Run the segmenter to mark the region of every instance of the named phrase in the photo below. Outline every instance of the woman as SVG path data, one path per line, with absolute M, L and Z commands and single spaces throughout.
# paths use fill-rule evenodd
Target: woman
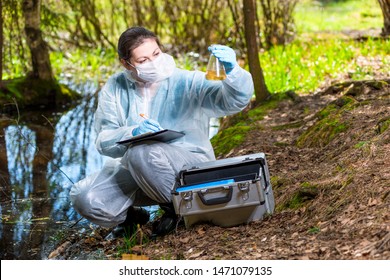
M 176 68 L 174 60 L 171 56 L 163 52 L 159 40 L 154 33 L 142 27 L 131 27 L 120 36 L 118 44 L 118 55 L 125 70 L 112 76 L 100 92 L 97 110 L 95 114 L 95 126 L 97 134 L 96 145 L 99 152 L 114 159 L 107 162 L 101 171 L 75 184 L 71 191 L 71 197 L 74 207 L 80 214 L 96 224 L 107 227 L 119 225 L 113 232 L 114 237 L 123 233 L 125 229 L 136 224 L 145 224 L 150 217 L 145 210 L 137 206 L 142 206 L 159 204 L 165 213 L 153 230 L 153 235 L 163 235 L 171 231 L 176 226 L 176 216 L 171 201 L 171 192 L 178 174 L 184 165 L 192 165 L 198 162 L 215 160 L 214 152 L 209 139 L 209 122 L 211 117 L 221 117 L 239 112 L 247 106 L 253 93 L 253 84 L 251 75 L 237 64 L 235 52 L 231 48 L 220 45 L 214 45 L 208 48 L 224 65 L 228 77 L 222 81 L 210 81 L 205 79 L 205 73 L 198 71 L 189 71 Z M 116 143 L 147 132 L 159 131 L 164 128 L 184 132 L 184 136 L 169 143 L 150 141 L 130 147 Z

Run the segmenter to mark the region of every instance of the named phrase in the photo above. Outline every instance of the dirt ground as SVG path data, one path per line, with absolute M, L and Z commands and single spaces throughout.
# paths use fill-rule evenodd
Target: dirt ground
M 274 214 L 262 220 L 229 228 L 223 228 L 207 224 L 197 225 L 190 229 L 179 226 L 176 232 L 153 241 L 127 245 L 122 238 L 112 241 L 103 240 L 109 230 L 98 228 L 69 236 L 48 257 L 54 259 L 119 259 L 131 256 L 126 254 L 140 255 L 148 259 L 278 259 L 319 259 L 390 259 L 390 131 L 389 127 L 390 117 L 390 80 L 386 83 L 375 81 L 344 83 L 328 87 L 318 93 L 305 96 L 295 96 L 280 102 L 277 108 L 270 111 L 264 119 L 253 123 L 253 127 L 244 143 L 230 152 L 226 157 L 262 152 L 266 154 L 271 175 L 276 207 Z M 150 233 L 150 224 L 139 229 L 137 240 Z

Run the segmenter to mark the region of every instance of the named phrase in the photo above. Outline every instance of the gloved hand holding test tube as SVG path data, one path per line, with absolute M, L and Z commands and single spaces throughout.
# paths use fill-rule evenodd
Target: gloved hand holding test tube
M 140 125 L 133 130 L 133 136 L 134 136 L 150 132 L 156 132 L 162 130 L 164 130 L 163 129 L 160 124 L 156 121 L 149 118 L 144 114 L 140 114 L 141 117 L 145 119 L 140 123 Z

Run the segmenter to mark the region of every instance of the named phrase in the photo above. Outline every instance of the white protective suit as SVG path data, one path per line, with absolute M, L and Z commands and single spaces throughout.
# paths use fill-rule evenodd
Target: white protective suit
M 97 133 L 96 145 L 99 152 L 114 159 L 108 161 L 100 172 L 89 176 L 75 184 L 71 191 L 71 198 L 74 207 L 82 216 L 99 225 L 109 227 L 117 225 L 125 220 L 127 208 L 133 205 L 150 205 L 170 202 L 172 189 L 178 174 L 184 165 L 189 165 L 202 161 L 214 160 L 215 156 L 209 138 L 209 128 L 210 118 L 234 114 L 245 108 L 251 99 L 254 90 L 251 74 L 236 65 L 224 81 L 210 81 L 205 79 L 205 73 L 198 71 L 189 71 L 176 68 L 170 77 L 154 84 L 142 84 L 132 79 L 126 71 L 112 76 L 100 92 L 97 110 L 95 114 L 95 126 Z M 140 116 L 141 112 L 157 122 L 164 128 L 184 132 L 185 136 L 177 139 L 170 143 L 149 142 L 129 148 L 116 142 L 132 137 L 132 131 L 143 120 Z

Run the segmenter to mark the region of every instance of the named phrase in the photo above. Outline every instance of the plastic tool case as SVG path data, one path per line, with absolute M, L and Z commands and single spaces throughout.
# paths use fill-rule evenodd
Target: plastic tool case
M 183 217 L 187 229 L 192 225 L 199 222 L 210 222 L 215 225 L 227 227 L 250 222 L 256 220 L 261 220 L 265 214 L 272 214 L 274 210 L 274 198 L 269 173 L 268 167 L 264 153 L 254 154 L 201 163 L 191 167 L 186 166 L 180 171 L 178 179 L 172 193 L 174 207 L 177 214 Z

